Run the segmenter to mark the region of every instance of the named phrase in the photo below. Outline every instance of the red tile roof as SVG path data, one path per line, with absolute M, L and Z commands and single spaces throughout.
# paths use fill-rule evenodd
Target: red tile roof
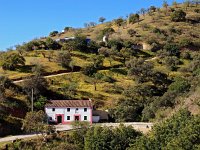
M 47 104 L 46 103 L 45 107 L 91 107 L 93 106 L 91 101 L 89 100 L 49 100 Z

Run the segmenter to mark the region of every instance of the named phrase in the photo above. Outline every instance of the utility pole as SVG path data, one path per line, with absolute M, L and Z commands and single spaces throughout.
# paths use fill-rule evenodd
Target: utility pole
M 32 87 L 32 91 L 31 104 L 31 110 L 33 113 L 33 89 Z

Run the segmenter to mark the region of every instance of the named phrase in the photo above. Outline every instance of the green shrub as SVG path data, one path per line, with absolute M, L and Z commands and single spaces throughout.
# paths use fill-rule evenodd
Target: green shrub
M 116 81 L 114 78 L 110 77 L 111 76 L 104 75 L 102 78 L 102 80 L 106 82 L 113 83 Z
M 113 49 L 118 51 L 122 49 L 123 45 L 124 44 L 120 41 L 122 40 L 114 39 L 113 40 L 109 40 L 108 42 L 108 46 L 111 48 L 113 48 Z
M 172 27 L 168 27 L 170 28 L 168 29 L 170 33 L 170 34 L 175 33 L 181 35 L 182 33 L 181 29 L 178 29 L 173 26 Z
M 123 46 L 126 48 L 131 48 L 131 47 L 133 44 L 133 42 L 128 40 L 124 40 L 126 41 L 123 41 Z
M 140 101 L 137 99 L 126 98 L 122 99 L 119 99 L 116 106 L 110 109 L 109 111 L 110 115 L 114 118 L 116 122 L 123 122 L 140 121 L 141 119 L 141 114 L 143 107 L 143 105 L 137 101 Z
M 106 45 L 106 43 L 102 41 L 98 43 L 100 47 L 105 47 Z
M 167 65 L 167 66 L 171 71 L 175 71 L 177 69 L 177 65 L 181 64 L 180 63 L 180 60 L 175 56 L 167 56 L 169 57 L 165 57 L 164 60 L 165 65 Z
M 124 24 L 124 19 L 120 17 L 120 18 L 114 20 L 114 22 L 118 27 L 122 26 L 123 22 Z
M 162 48 L 162 45 L 156 42 L 157 43 L 152 43 L 151 46 L 152 46 L 151 51 L 154 52 L 158 51 L 159 50 Z
M 106 28 L 102 30 L 102 32 L 104 35 L 114 33 L 115 31 L 113 28 L 109 27 L 110 28 Z
M 156 10 L 156 7 L 154 6 L 150 6 L 149 10 L 153 12 L 157 11 Z
M 135 30 L 131 29 L 130 29 L 127 31 L 128 33 L 131 37 L 135 36 L 137 32 Z
M 136 131 L 130 126 L 128 126 L 120 125 L 120 126 L 115 128 L 109 127 L 104 127 L 96 126 L 89 128 L 89 129 L 86 134 L 85 139 L 85 146 L 84 148 L 88 150 L 124 150 L 130 147 L 130 144 L 133 143 L 134 139 L 139 136 L 141 135 L 141 133 Z
M 200 13 L 200 9 L 194 9 L 194 12 L 199 13 Z
M 58 33 L 58 31 L 54 31 L 50 32 L 49 36 L 51 36 L 52 37 L 57 35 Z
M 97 68 L 95 68 L 93 64 L 89 64 L 91 65 L 88 65 L 83 68 L 82 69 L 83 74 L 88 76 L 92 76 L 93 74 L 97 72 Z
M 180 51 L 180 50 L 177 44 L 171 43 L 166 43 L 164 47 L 164 51 L 165 49 L 169 54 L 171 56 L 175 56 L 179 57 Z
M 173 107 L 175 104 L 175 98 L 177 97 L 177 93 L 173 91 L 169 91 L 167 92 L 161 97 L 156 101 L 158 102 L 155 102 L 157 107 Z
M 168 149 L 170 150 L 173 149 L 195 150 L 199 148 L 200 141 L 199 132 L 200 117 L 191 115 L 189 111 L 185 110 L 182 109 L 175 114 L 170 118 L 165 121 L 154 126 L 151 132 L 148 134 L 138 138 L 135 143 L 131 146 L 130 150 L 139 150 L 143 149 L 147 150 Z
M 177 77 L 177 79 L 176 77 L 174 81 L 169 87 L 169 91 L 172 91 L 178 93 L 176 94 L 186 92 L 190 89 L 191 84 L 190 86 L 190 84 L 187 80 L 181 77 Z
M 139 21 L 139 15 L 137 14 L 131 14 L 129 17 L 129 23 L 135 23 Z
M 200 55 L 197 54 L 199 53 L 195 53 L 192 57 L 193 59 L 190 63 L 188 69 L 189 71 L 193 73 L 197 70 L 200 69 Z
M 71 29 L 73 28 L 71 27 L 65 27 L 64 30 L 66 32 L 70 30 Z
M 127 70 L 118 68 L 112 68 L 109 70 L 118 74 L 127 75 L 127 73 L 128 75 Z
M 186 13 L 182 10 L 174 10 L 176 11 L 172 12 L 171 16 L 171 20 L 176 22 L 185 21 L 186 19 Z
M 24 66 L 25 64 L 25 58 L 22 56 L 18 54 L 14 53 L 12 54 L 8 54 L 10 55 L 5 56 L 4 60 L 2 64 L 2 68 L 5 70 L 14 70 L 18 67 L 20 66 Z
M 118 94 L 122 94 L 124 90 L 124 88 L 123 87 L 118 85 L 114 83 L 113 85 L 109 85 L 104 87 L 104 91 L 108 93 Z
M 98 52 L 99 54 L 105 56 L 103 57 L 108 57 L 109 55 L 109 49 L 104 47 L 102 47 L 98 49 Z
M 70 53 L 67 51 L 62 51 L 58 53 L 57 58 L 57 62 L 59 62 L 60 63 L 62 67 L 67 68 L 69 68 L 70 64 L 70 63 L 72 60 Z
M 191 55 L 189 51 L 185 51 L 181 52 L 181 57 L 184 59 L 190 60 L 191 59 Z
M 152 31 L 153 33 L 157 33 L 161 34 L 163 32 L 158 28 L 154 28 Z
M 152 108 L 152 105 L 148 105 L 150 106 L 147 106 L 143 109 L 142 114 L 142 121 L 148 121 L 156 116 L 155 115 L 156 110 L 153 106 Z
M 113 28 L 109 27 L 106 28 L 100 31 L 99 36 L 98 34 L 98 39 L 101 39 L 102 41 L 103 36 L 108 35 L 109 35 L 115 32 L 115 30 Z
M 184 39 L 179 40 L 179 46 L 182 47 L 187 47 L 192 45 L 192 40 L 187 38 L 182 38 Z
M 83 52 L 88 52 L 87 41 L 86 42 L 86 37 L 82 35 L 76 35 L 75 38 L 75 48 L 80 51 Z
M 48 49 L 56 50 L 61 48 L 62 46 L 58 43 L 52 39 L 51 38 L 47 38 L 45 42 L 46 42 L 46 45 Z
M 101 48 L 99 46 L 95 41 L 91 40 L 87 45 L 88 49 L 87 47 L 88 51 L 88 52 L 93 53 L 98 53 L 98 49 Z

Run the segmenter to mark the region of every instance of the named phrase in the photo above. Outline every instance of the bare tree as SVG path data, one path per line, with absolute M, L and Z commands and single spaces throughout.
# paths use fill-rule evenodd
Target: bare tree
M 172 3 L 172 5 L 176 8 L 177 8 L 177 4 L 178 5 L 176 1 L 177 0 L 174 0 Z
M 145 18 L 146 9 L 145 8 L 141 8 L 140 11 L 140 12 Z

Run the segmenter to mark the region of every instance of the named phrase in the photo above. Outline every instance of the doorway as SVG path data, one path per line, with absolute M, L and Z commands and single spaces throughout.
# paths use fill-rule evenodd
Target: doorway
M 75 121 L 80 121 L 80 116 L 75 116 Z
M 62 123 L 62 116 L 57 116 L 57 122 L 58 124 Z

